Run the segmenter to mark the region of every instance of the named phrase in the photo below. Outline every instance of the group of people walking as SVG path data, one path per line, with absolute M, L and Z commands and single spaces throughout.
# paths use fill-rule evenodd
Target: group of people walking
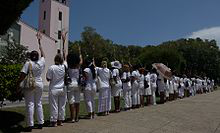
M 79 48 L 79 54 L 73 54 L 71 53 L 66 56 L 65 55 L 57 54 L 54 59 L 54 65 L 50 66 L 47 71 L 46 78 L 50 83 L 49 86 L 49 92 L 50 126 L 54 127 L 58 126 L 62 126 L 65 119 L 66 106 L 67 102 L 70 109 L 70 118 L 71 122 L 79 122 L 79 116 L 81 94 L 83 94 L 86 107 L 88 114 L 88 119 L 94 119 L 96 106 L 95 102 L 96 94 L 98 94 L 98 115 L 104 116 L 109 114 L 112 109 L 111 108 L 112 102 L 114 102 L 114 112 L 121 112 L 121 99 L 124 99 L 124 110 L 128 110 L 146 106 L 147 105 L 156 105 L 156 93 L 160 94 L 160 103 L 164 103 L 166 99 L 171 100 L 188 96 L 193 96 L 198 93 L 209 92 L 213 90 L 214 85 L 214 81 L 207 78 L 202 79 L 198 77 L 194 78 L 188 78 L 185 76 L 179 77 L 175 75 L 169 80 L 166 79 L 154 69 L 148 71 L 143 68 L 136 65 L 125 64 L 123 65 L 118 61 L 111 62 L 108 68 L 109 63 L 106 61 L 102 61 L 100 67 L 97 67 L 94 59 L 83 61 L 81 53 Z M 18 81 L 18 85 L 24 80 L 26 75 L 31 72 L 33 73 L 36 86 L 35 89 L 29 89 L 24 91 L 24 95 L 27 114 L 27 123 L 28 127 L 27 130 L 32 131 L 34 124 L 34 110 L 36 110 L 38 123 L 38 128 L 42 129 L 44 123 L 44 119 L 42 103 L 43 81 L 41 75 L 45 68 L 45 56 L 41 44 L 41 39 L 38 37 L 40 53 L 40 59 L 38 51 L 32 51 L 30 54 L 30 60 L 27 61 L 22 68 L 20 77 Z M 19 88 L 17 91 L 20 92 Z

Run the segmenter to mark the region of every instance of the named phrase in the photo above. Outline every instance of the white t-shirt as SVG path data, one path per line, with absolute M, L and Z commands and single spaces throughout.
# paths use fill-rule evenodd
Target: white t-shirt
M 137 70 L 132 72 L 132 77 L 136 78 L 135 79 L 132 85 L 132 88 L 138 88 L 139 86 L 139 79 L 140 75 L 138 71 Z
M 52 89 L 62 89 L 64 86 L 64 81 L 65 69 L 64 65 L 53 65 L 49 67 L 46 75 L 47 79 L 51 79 L 50 80 L 49 88 Z
M 100 88 L 105 88 L 105 87 L 109 88 L 110 86 L 109 82 L 110 78 L 110 70 L 107 68 L 102 68 L 96 67 L 98 77 L 99 81 Z
M 90 69 L 91 68 L 85 68 L 84 71 L 87 75 L 89 77 L 87 77 L 85 90 L 93 90 L 91 89 L 96 90 L 96 79 L 93 79 L 92 73 Z
M 68 72 L 68 73 L 71 79 L 72 83 L 70 84 L 75 84 L 73 85 L 78 86 L 79 76 L 79 69 L 70 69 L 69 67 Z
M 32 67 L 32 71 L 35 79 L 36 86 L 43 88 L 43 81 L 41 75 L 43 72 L 45 68 L 45 61 L 44 57 L 42 57 L 37 61 L 27 61 L 24 65 L 21 71 L 22 72 L 26 74 L 28 74 L 29 67 L 29 63 L 31 63 Z
M 70 69 L 69 67 L 68 72 L 68 73 L 73 83 L 74 82 L 78 82 L 79 78 L 79 69 Z
M 123 89 L 127 90 L 126 89 L 128 90 L 131 89 L 131 82 L 130 81 L 128 82 L 123 83 Z M 125 79 L 130 78 L 131 75 L 130 72 L 123 72 L 121 79 L 127 80 Z
M 157 87 L 156 80 L 157 82 L 157 75 L 155 73 L 151 73 L 153 74 L 150 74 L 150 83 L 151 87 L 155 87 L 153 88 Z

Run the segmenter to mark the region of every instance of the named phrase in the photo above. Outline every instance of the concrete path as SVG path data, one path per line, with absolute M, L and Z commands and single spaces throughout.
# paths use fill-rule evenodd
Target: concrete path
M 55 128 L 46 127 L 42 130 L 34 129 L 33 132 L 48 133 L 220 133 L 220 91 L 216 91 L 208 94 L 198 95 L 194 97 L 187 98 L 167 103 L 163 105 L 152 106 L 120 113 L 114 114 L 114 113 L 104 117 L 97 117 L 93 120 L 80 120 L 79 123 L 66 123 L 61 127 L 53 127 Z

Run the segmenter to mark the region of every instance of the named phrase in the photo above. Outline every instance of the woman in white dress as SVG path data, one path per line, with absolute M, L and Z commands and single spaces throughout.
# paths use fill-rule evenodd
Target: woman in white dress
M 72 54 L 68 54 L 67 59 L 68 69 L 68 73 L 71 79 L 71 81 L 70 85 L 67 86 L 68 95 L 68 99 L 70 107 L 70 111 L 71 121 L 73 122 L 77 122 L 79 121 L 80 97 L 80 66 L 82 63 L 82 55 Z
M 120 98 L 122 90 L 122 82 L 120 78 L 120 70 L 118 69 L 121 69 L 121 65 L 119 61 L 113 61 L 115 62 L 111 62 L 112 68 L 113 68 L 112 73 L 112 94 L 114 98 L 115 112 L 120 112 Z
M 151 104 L 152 94 L 150 82 L 150 78 L 151 78 L 150 72 L 146 72 L 148 73 L 145 75 L 145 89 L 144 87 L 145 91 L 146 103 L 147 106 Z
M 145 75 L 144 77 L 145 69 L 144 68 L 140 68 L 139 70 L 140 76 L 139 80 L 140 79 L 139 85 L 139 89 L 140 101 L 141 107 L 144 107 L 144 95 L 145 85 L 144 87 L 145 79 Z
M 65 114 L 66 96 L 66 91 L 64 87 L 64 83 L 65 67 L 63 63 L 63 59 L 61 55 L 59 54 L 57 54 L 54 59 L 55 65 L 50 66 L 48 69 L 46 76 L 47 80 L 50 82 L 49 87 L 49 98 L 50 114 L 50 118 L 51 126 L 62 126 L 62 123 L 65 119 Z
M 110 82 L 109 84 L 110 78 L 110 71 L 107 67 L 107 63 L 106 61 L 102 61 L 102 64 L 101 62 L 102 67 L 100 68 L 101 67 L 96 67 L 97 72 L 97 76 L 98 80 L 97 79 L 99 86 L 98 84 L 99 96 L 98 111 L 99 115 L 108 115 L 110 110 L 109 111 L 109 106 L 111 106 L 109 100 L 112 100 L 110 99 L 109 98 L 110 94 L 108 93 L 111 93 L 110 88 Z

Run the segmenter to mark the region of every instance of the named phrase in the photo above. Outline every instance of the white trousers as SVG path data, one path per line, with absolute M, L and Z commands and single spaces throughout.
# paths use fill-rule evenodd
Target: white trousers
M 179 89 L 179 97 L 184 97 L 184 89 L 186 88 L 182 87 L 180 88 Z
M 89 113 L 95 112 L 95 98 L 94 100 L 96 93 L 96 91 L 94 90 L 85 90 L 84 93 L 84 97 L 87 110 L 88 114 Z
M 125 103 L 124 107 L 127 108 L 131 108 L 132 106 L 131 92 L 130 88 L 129 90 L 125 89 L 123 91 L 124 101 L 124 105 Z
M 111 92 L 111 88 L 110 88 L 106 91 L 108 91 L 108 98 L 107 111 L 110 111 L 111 109 L 111 95 L 112 97 Z
M 153 105 L 156 105 L 156 94 L 155 96 L 156 87 L 151 87 L 152 97 Z
M 65 120 L 65 113 L 66 97 L 66 91 L 65 93 L 64 89 L 57 89 L 55 90 L 50 90 L 49 93 L 49 97 L 50 113 L 50 121 L 52 122 L 56 122 L 58 120 Z
M 24 92 L 24 96 L 26 108 L 27 125 L 28 126 L 34 126 L 34 112 L 36 109 L 37 117 L 38 124 L 42 124 L 44 123 L 44 119 L 43 112 L 42 104 L 41 99 L 42 101 L 42 96 L 43 88 L 37 87 L 36 88 L 36 89 L 32 91 L 26 91 Z
M 132 98 L 132 105 L 136 105 L 140 104 L 140 97 L 139 92 L 139 88 L 135 87 L 131 89 L 133 90 L 131 92 Z

